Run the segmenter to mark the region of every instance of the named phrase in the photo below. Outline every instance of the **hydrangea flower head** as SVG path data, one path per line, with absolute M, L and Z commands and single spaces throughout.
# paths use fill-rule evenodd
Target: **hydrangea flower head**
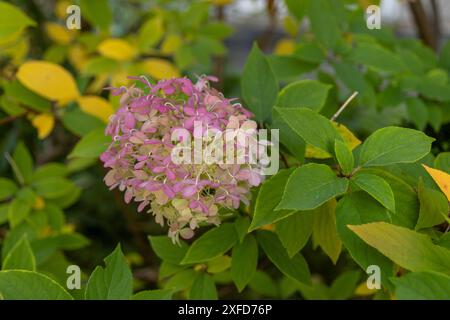
M 146 211 L 154 215 L 156 221 L 163 226 L 166 222 L 169 227 L 169 235 L 175 242 L 180 238 L 191 238 L 199 224 L 220 224 L 219 208 L 238 208 L 241 202 L 248 205 L 251 187 L 261 184 L 262 178 L 256 165 L 247 163 L 238 164 L 212 163 L 205 161 L 198 163 L 174 163 L 172 156 L 174 150 L 181 141 L 173 140 L 173 133 L 177 130 L 181 129 L 195 135 L 196 125 L 201 124 L 202 132 L 211 130 L 220 131 L 243 128 L 256 129 L 256 123 L 250 119 L 251 113 L 209 85 L 209 81 L 217 81 L 212 77 L 199 77 L 195 84 L 187 78 L 178 78 L 160 81 L 153 85 L 143 78 L 137 78 L 144 84 L 144 88 L 134 85 L 128 88 L 113 89 L 113 94 L 120 95 L 120 108 L 111 117 L 105 133 L 113 138 L 108 148 L 100 157 L 105 167 L 110 169 L 103 180 L 112 189 L 117 187 L 124 192 L 124 202 L 139 201 L 138 212 Z M 201 142 L 204 147 L 215 138 L 207 133 Z

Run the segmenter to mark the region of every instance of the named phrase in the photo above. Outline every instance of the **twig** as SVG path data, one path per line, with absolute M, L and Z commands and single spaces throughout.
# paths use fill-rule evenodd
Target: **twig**
M 409 4 L 420 37 L 426 45 L 430 47 L 436 51 L 437 47 L 437 40 L 436 36 L 433 31 L 433 26 L 430 24 L 424 8 L 420 0 L 416 0 L 414 1 L 410 1 Z
M 337 117 L 341 114 L 348 105 L 354 98 L 358 93 L 356 90 L 344 103 L 338 110 L 331 118 L 331 121 L 335 121 Z
M 6 124 L 10 122 L 12 122 L 18 118 L 18 116 L 7 116 L 9 117 L 5 117 L 1 119 L 0 120 L 0 125 L 2 125 Z

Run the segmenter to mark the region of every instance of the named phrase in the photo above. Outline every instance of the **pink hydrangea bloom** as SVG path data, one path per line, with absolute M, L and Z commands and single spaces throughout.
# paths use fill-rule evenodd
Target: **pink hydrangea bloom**
M 169 234 L 176 242 L 180 237 L 191 238 L 199 224 L 220 224 L 220 218 L 218 212 L 220 208 L 238 208 L 241 202 L 249 204 L 250 188 L 261 184 L 262 178 L 255 164 L 206 164 L 175 164 L 171 159 L 172 149 L 181 141 L 173 141 L 172 133 L 177 129 L 183 128 L 194 135 L 194 123 L 201 123 L 203 128 L 222 130 L 244 128 L 256 128 L 256 123 L 249 118 L 253 115 L 239 104 L 227 99 L 219 92 L 209 86 L 209 81 L 216 81 L 214 77 L 200 77 L 195 85 L 187 77 L 160 81 L 154 85 L 144 81 L 146 88 L 141 89 L 134 85 L 129 88 L 114 89 L 113 94 L 121 95 L 120 108 L 111 117 L 105 133 L 114 139 L 109 147 L 100 157 L 108 171 L 104 179 L 106 184 L 112 189 L 116 187 L 125 192 L 124 198 L 127 203 L 133 201 L 140 202 L 137 210 L 150 212 L 155 216 L 155 220 L 162 225 L 167 222 L 169 229 Z

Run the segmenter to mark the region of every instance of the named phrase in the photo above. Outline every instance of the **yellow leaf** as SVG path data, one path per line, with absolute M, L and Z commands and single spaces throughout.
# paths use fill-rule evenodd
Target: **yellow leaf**
M 166 60 L 157 58 L 153 58 L 142 61 L 141 68 L 152 77 L 158 80 L 162 79 L 166 79 L 180 77 L 180 74 L 177 68 L 173 64 Z
M 102 97 L 94 96 L 83 96 L 78 99 L 79 105 L 82 111 L 93 116 L 98 118 L 107 123 L 111 114 L 113 114 L 114 110 L 110 103 Z
M 53 130 L 54 124 L 54 118 L 52 114 L 45 113 L 41 113 L 41 114 L 35 116 L 32 120 L 32 124 L 37 130 L 39 139 L 43 139 L 47 137 L 51 132 Z
M 70 63 L 79 71 L 83 70 L 83 69 L 87 62 L 89 58 L 89 56 L 87 52 L 83 47 L 83 46 L 77 44 L 75 45 L 70 46 L 68 53 L 68 58 Z
M 120 39 L 115 39 L 111 38 L 103 41 L 100 43 L 97 49 L 99 53 L 105 57 L 120 61 L 125 61 L 133 59 L 136 53 L 136 51 L 129 43 L 124 40 Z
M 50 100 L 57 101 L 61 106 L 75 99 L 80 95 L 74 79 L 70 73 L 61 66 L 49 62 L 39 61 L 29 61 L 20 66 L 16 76 L 21 83 L 30 90 Z
M 66 27 L 56 23 L 46 23 L 45 25 L 45 29 L 46 33 L 51 40 L 59 44 L 69 44 L 72 40 L 74 36 L 74 35 L 73 31 L 69 31 Z
M 352 150 L 360 144 L 361 144 L 361 141 L 345 126 L 336 122 L 332 122 L 332 124 L 343 138 L 347 146 Z M 331 156 L 330 154 L 315 147 L 307 144 L 305 155 L 305 157 L 309 158 L 322 159 L 330 158 Z
M 98 75 L 97 75 L 88 87 L 86 91 L 86 92 L 91 93 L 96 93 L 102 91 L 109 79 L 109 75 L 107 74 L 100 74 Z
M 234 2 L 234 0 L 211 0 L 211 2 L 215 5 L 219 6 L 223 6 L 228 5 Z
M 450 175 L 445 172 L 442 171 L 437 169 L 431 168 L 423 164 L 422 163 L 423 166 L 446 196 L 449 202 L 450 200 Z
M 63 1 L 57 1 L 56 5 L 55 6 L 55 14 L 58 18 L 62 19 L 66 19 L 67 17 L 67 9 L 72 3 L 69 1 L 65 1 L 65 0 Z
M 166 37 L 163 42 L 161 46 L 161 53 L 167 55 L 175 53 L 180 47 L 182 45 L 182 41 L 181 37 L 175 34 L 171 34 Z
M 355 295 L 362 296 L 369 296 L 375 294 L 377 291 L 377 289 L 369 289 L 366 282 L 362 282 L 356 289 L 355 291 Z
M 39 197 L 36 197 L 35 203 L 33 205 L 33 209 L 38 210 L 40 210 L 44 208 L 45 206 L 45 202 L 43 198 L 38 196 Z
M 296 37 L 298 33 L 299 27 L 299 25 L 293 17 L 289 15 L 288 15 L 284 17 L 282 22 L 283 26 L 283 27 L 287 33 L 293 37 Z
M 276 43 L 274 51 L 274 54 L 279 55 L 289 55 L 293 53 L 295 48 L 295 43 L 293 40 L 289 39 L 281 39 Z

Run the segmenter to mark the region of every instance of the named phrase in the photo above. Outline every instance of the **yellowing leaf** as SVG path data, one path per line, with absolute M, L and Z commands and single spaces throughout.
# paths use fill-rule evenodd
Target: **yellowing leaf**
M 105 57 L 120 61 L 125 61 L 133 59 L 136 53 L 136 51 L 129 43 L 124 40 L 120 39 L 115 39 L 111 38 L 103 41 L 100 43 L 97 49 L 99 53 Z
M 42 197 L 38 196 L 37 196 L 33 205 L 33 209 L 38 210 L 40 210 L 44 208 L 45 206 L 45 201 Z
M 60 0 L 59 2 L 58 0 L 55 6 L 55 14 L 58 18 L 62 19 L 66 19 L 67 17 L 67 9 L 72 3 L 68 1 L 64 0 L 65 1 Z
M 375 289 L 369 289 L 366 282 L 362 282 L 355 290 L 355 295 L 362 296 L 369 296 L 374 294 L 379 290 Z
M 57 43 L 62 44 L 69 44 L 72 40 L 74 36 L 74 32 L 73 31 L 69 31 L 66 27 L 56 23 L 46 23 L 45 25 L 45 29 L 46 33 L 51 40 Z
M 347 146 L 352 150 L 360 144 L 361 142 L 347 127 L 342 124 L 336 122 L 332 122 L 333 126 L 336 128 L 339 133 L 343 138 Z M 309 158 L 322 159 L 330 158 L 331 157 L 328 153 L 310 145 L 307 145 L 305 155 L 305 157 Z
M 51 132 L 53 130 L 54 124 L 54 118 L 52 114 L 42 113 L 32 118 L 32 124 L 37 130 L 39 139 L 43 139 L 47 137 Z
M 49 62 L 39 61 L 29 61 L 20 66 L 16 76 L 21 83 L 30 90 L 50 100 L 57 101 L 61 106 L 75 99 L 80 95 L 74 79 L 70 73 L 61 66 Z
M 279 55 L 289 55 L 293 53 L 295 48 L 295 43 L 293 40 L 289 39 L 281 39 L 276 43 L 274 51 L 274 54 Z
M 89 56 L 86 50 L 80 45 L 71 45 L 69 49 L 68 54 L 68 58 L 70 63 L 79 71 L 83 70 L 83 69 L 88 61 L 89 57 Z
M 168 55 L 171 54 L 175 53 L 180 47 L 182 45 L 182 41 L 181 37 L 175 34 L 171 34 L 166 37 L 163 42 L 161 46 L 161 53 Z
M 450 175 L 445 172 L 442 171 L 437 169 L 431 168 L 423 164 L 423 166 L 446 196 L 448 200 L 449 202 L 450 200 Z
M 223 6 L 228 5 L 234 2 L 234 0 L 211 0 L 211 2 L 215 5 L 219 6 Z
M 166 79 L 180 77 L 180 74 L 177 68 L 173 64 L 166 60 L 157 58 L 153 58 L 142 61 L 141 68 L 152 77 L 158 80 L 162 79 Z
M 95 96 L 83 96 L 78 99 L 79 105 L 82 111 L 100 119 L 106 123 L 108 122 L 110 115 L 115 111 L 111 105 L 108 101 L 101 97 Z
M 10 38 L 14 35 L 21 32 L 28 26 L 34 26 L 37 24 L 32 20 L 18 8 L 15 6 L 2 1 L 0 1 L 0 39 Z

